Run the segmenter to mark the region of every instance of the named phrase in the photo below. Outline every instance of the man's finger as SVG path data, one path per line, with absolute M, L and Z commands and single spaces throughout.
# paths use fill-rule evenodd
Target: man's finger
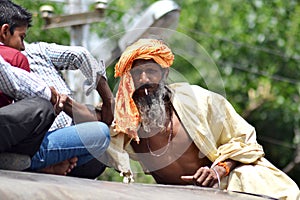
M 194 183 L 194 181 L 195 181 L 193 176 L 181 176 L 181 179 L 187 182 L 188 183 Z

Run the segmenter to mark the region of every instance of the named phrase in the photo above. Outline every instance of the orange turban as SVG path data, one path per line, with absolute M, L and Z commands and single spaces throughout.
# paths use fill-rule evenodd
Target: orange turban
M 143 59 L 147 60 L 152 59 L 162 67 L 165 68 L 169 67 L 173 64 L 174 56 L 170 49 L 163 42 L 159 40 L 153 39 L 140 39 L 132 45 L 126 48 L 115 67 L 115 77 L 121 77 L 116 97 L 115 112 L 115 131 L 125 133 L 139 142 L 139 138 L 137 134 L 138 127 L 140 120 L 140 116 L 137 108 L 132 97 L 132 95 L 135 90 L 133 81 L 130 72 L 131 67 L 134 60 L 139 59 Z

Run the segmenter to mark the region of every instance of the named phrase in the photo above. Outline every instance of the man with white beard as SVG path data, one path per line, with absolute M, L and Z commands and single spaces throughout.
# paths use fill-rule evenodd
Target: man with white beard
M 193 184 L 199 186 L 266 195 L 281 199 L 295 199 L 299 193 L 299 189 L 295 182 L 265 159 L 262 147 L 257 143 L 255 129 L 238 115 L 230 103 L 222 96 L 195 85 L 184 83 L 164 84 L 168 76 L 169 68 L 173 64 L 174 56 L 168 46 L 159 40 L 151 39 L 141 39 L 129 47 L 124 51 L 115 67 L 115 76 L 121 78 L 116 98 L 115 113 L 111 144 L 108 153 L 114 160 L 111 164 L 125 175 L 130 175 L 131 171 L 125 162 L 126 158 L 120 156 L 126 150 L 132 158 L 139 161 L 144 168 L 145 172 L 149 173 L 153 176 L 157 183 L 182 185 Z

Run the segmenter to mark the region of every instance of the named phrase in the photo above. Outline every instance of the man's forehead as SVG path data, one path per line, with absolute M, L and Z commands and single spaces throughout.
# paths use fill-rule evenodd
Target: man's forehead
M 146 59 L 148 60 L 144 59 L 137 59 L 136 61 L 135 59 L 132 65 L 132 69 L 133 68 L 137 66 L 153 66 L 162 67 L 152 59 Z

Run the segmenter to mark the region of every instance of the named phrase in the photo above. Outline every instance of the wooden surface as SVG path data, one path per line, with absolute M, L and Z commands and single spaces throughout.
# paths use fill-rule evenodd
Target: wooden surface
M 211 200 L 235 200 L 239 199 L 248 200 L 256 200 L 269 199 L 251 195 L 244 194 L 233 192 L 229 192 L 207 188 L 204 188 L 192 186 L 180 186 L 151 184 L 142 184 L 136 183 L 126 184 L 117 182 L 113 182 L 94 180 L 83 179 L 70 177 L 51 175 L 34 173 L 0 170 L 0 199 L 6 199 L 4 200 L 15 199 L 21 200 L 24 199 L 28 199 L 32 200 L 37 199 L 41 200 L 44 199 L 77 199 L 105 199 L 112 200 L 116 199 L 125 200 L 133 199 L 152 200 L 160 199 L 161 200 L 188 200 L 192 199 Z

